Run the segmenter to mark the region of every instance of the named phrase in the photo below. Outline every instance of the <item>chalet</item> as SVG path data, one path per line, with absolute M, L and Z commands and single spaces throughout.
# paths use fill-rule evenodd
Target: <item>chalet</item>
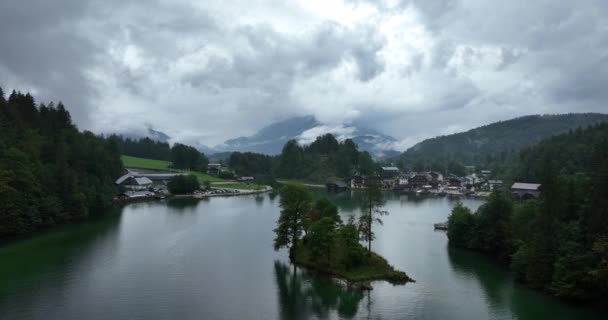
M 486 178 L 490 177 L 492 173 L 492 171 L 488 170 L 482 170 L 481 173 L 481 175 L 485 177 Z
M 218 175 L 221 170 L 221 164 L 219 163 L 209 163 L 207 167 L 207 173 L 211 175 Z
M 238 182 L 252 182 L 254 181 L 254 177 L 250 176 L 242 176 L 237 179 Z
M 403 190 L 404 189 L 408 187 L 409 181 L 409 176 L 407 175 L 400 175 L 395 181 L 395 189 Z
M 503 183 L 503 181 L 499 180 L 489 180 L 488 182 L 488 186 L 490 190 L 494 190 L 499 188 L 502 187 Z
M 450 187 L 454 187 L 459 188 L 464 186 L 465 182 L 463 179 L 455 176 L 452 176 L 448 178 L 448 186 Z
M 337 192 L 342 191 L 348 189 L 348 188 L 347 184 L 341 181 L 330 181 L 325 184 L 328 192 Z
M 366 179 L 368 177 L 361 175 L 356 175 L 351 178 L 351 189 L 361 189 L 365 187 Z
M 399 168 L 392 166 L 388 167 L 381 167 L 382 175 L 383 177 L 388 178 L 392 178 L 397 177 L 400 173 L 400 172 Z
M 376 175 L 366 176 L 360 175 L 356 175 L 351 178 L 351 186 L 350 184 L 351 189 L 362 189 L 366 188 L 371 185 L 377 186 L 377 187 L 381 188 L 382 186 L 382 181 L 380 177 Z
M 429 185 L 432 181 L 432 177 L 430 174 L 426 173 L 416 173 L 411 175 L 409 180 L 408 181 L 409 186 L 414 189 L 421 188 L 424 186 Z
M 153 182 L 148 178 L 144 176 L 140 176 L 128 174 L 118 178 L 115 182 L 115 184 L 125 187 L 125 188 L 133 191 L 146 190 L 152 186 Z
M 388 190 L 392 190 L 397 188 L 397 179 L 391 178 L 393 179 L 383 179 L 381 182 L 381 188 L 384 189 Z
M 538 198 L 540 195 L 540 190 L 541 184 L 529 183 L 525 183 L 515 182 L 511 187 L 511 193 L 517 198 L 523 200 L 534 198 Z
M 439 183 L 443 182 L 443 175 L 439 172 L 438 172 L 433 171 L 429 172 L 430 177 L 431 176 L 433 184 L 434 183 Z

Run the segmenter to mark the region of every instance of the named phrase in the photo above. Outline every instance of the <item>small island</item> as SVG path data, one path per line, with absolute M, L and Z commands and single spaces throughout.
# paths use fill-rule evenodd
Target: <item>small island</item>
M 346 223 L 342 222 L 335 204 L 325 197 L 313 202 L 311 192 L 303 185 L 289 184 L 281 190 L 281 213 L 275 230 L 276 236 L 274 243 L 275 250 L 288 247 L 291 262 L 295 265 L 303 267 L 344 280 L 351 286 L 367 290 L 371 289 L 370 281 L 383 280 L 396 285 L 414 282 L 405 272 L 399 271 L 389 264 L 386 259 L 371 251 L 371 243 L 375 236 L 372 228 L 373 222 L 381 222 L 379 217 L 388 213 L 379 209 L 383 203 L 382 196 L 378 189 L 371 186 L 364 191 L 362 207 L 362 213 L 357 221 L 352 215 Z M 367 249 L 362 245 L 359 240 L 367 241 Z

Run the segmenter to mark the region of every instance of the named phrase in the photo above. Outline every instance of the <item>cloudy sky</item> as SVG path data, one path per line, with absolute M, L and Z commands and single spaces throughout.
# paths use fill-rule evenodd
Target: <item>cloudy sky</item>
M 312 114 L 329 127 L 351 124 L 370 127 L 402 140 L 399 145 L 402 149 L 425 137 L 455 132 L 525 114 L 596 111 L 608 112 L 608 0 L 557 1 L 553 0 L 404 0 L 400 1 L 330 0 L 277 1 L 263 0 L 148 0 L 144 1 L 106 0 L 4 0 L 0 2 L 0 85 L 6 91 L 14 89 L 33 92 L 39 101 L 63 100 L 79 127 L 97 132 L 141 130 L 149 125 L 182 141 L 214 145 L 232 137 L 251 134 L 264 125 L 293 116 Z

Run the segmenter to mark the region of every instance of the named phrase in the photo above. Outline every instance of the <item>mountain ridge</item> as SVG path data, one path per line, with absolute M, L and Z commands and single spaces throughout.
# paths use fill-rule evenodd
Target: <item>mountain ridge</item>
M 444 135 L 424 140 L 416 144 L 401 154 L 400 159 L 401 164 L 406 167 L 411 167 L 421 163 L 429 163 L 433 162 L 442 165 L 453 161 L 468 165 L 479 165 L 489 162 L 498 157 L 504 157 L 506 153 L 519 150 L 538 143 L 544 139 L 582 127 L 587 127 L 601 122 L 608 121 L 608 114 L 594 113 L 570 113 L 562 114 L 529 115 L 493 123 L 450 135 Z

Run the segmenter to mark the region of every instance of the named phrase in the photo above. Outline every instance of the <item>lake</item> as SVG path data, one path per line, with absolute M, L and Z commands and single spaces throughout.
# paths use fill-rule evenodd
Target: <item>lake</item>
M 377 239 L 371 247 L 398 269 L 404 271 L 418 282 L 396 287 L 384 282 L 373 282 L 374 290 L 367 292 L 347 289 L 328 278 L 298 269 L 294 274 L 285 250 L 275 252 L 272 247 L 273 231 L 279 212 L 279 198 L 268 195 L 205 199 L 182 199 L 130 204 L 105 218 L 81 225 L 67 227 L 0 248 L 0 319 L 306 319 L 310 318 L 337 319 L 600 319 L 591 309 L 565 303 L 516 284 L 506 269 L 477 254 L 449 248 L 445 232 L 433 231 L 433 223 L 445 221 L 455 201 L 443 198 L 419 198 L 387 193 L 386 209 L 390 212 L 376 228 Z M 350 215 L 359 213 L 357 193 L 344 192 L 329 195 L 338 205 L 344 221 Z M 475 200 L 462 200 L 466 206 L 475 209 L 483 202 Z M 315 191 L 316 196 L 323 196 L 325 191 Z

